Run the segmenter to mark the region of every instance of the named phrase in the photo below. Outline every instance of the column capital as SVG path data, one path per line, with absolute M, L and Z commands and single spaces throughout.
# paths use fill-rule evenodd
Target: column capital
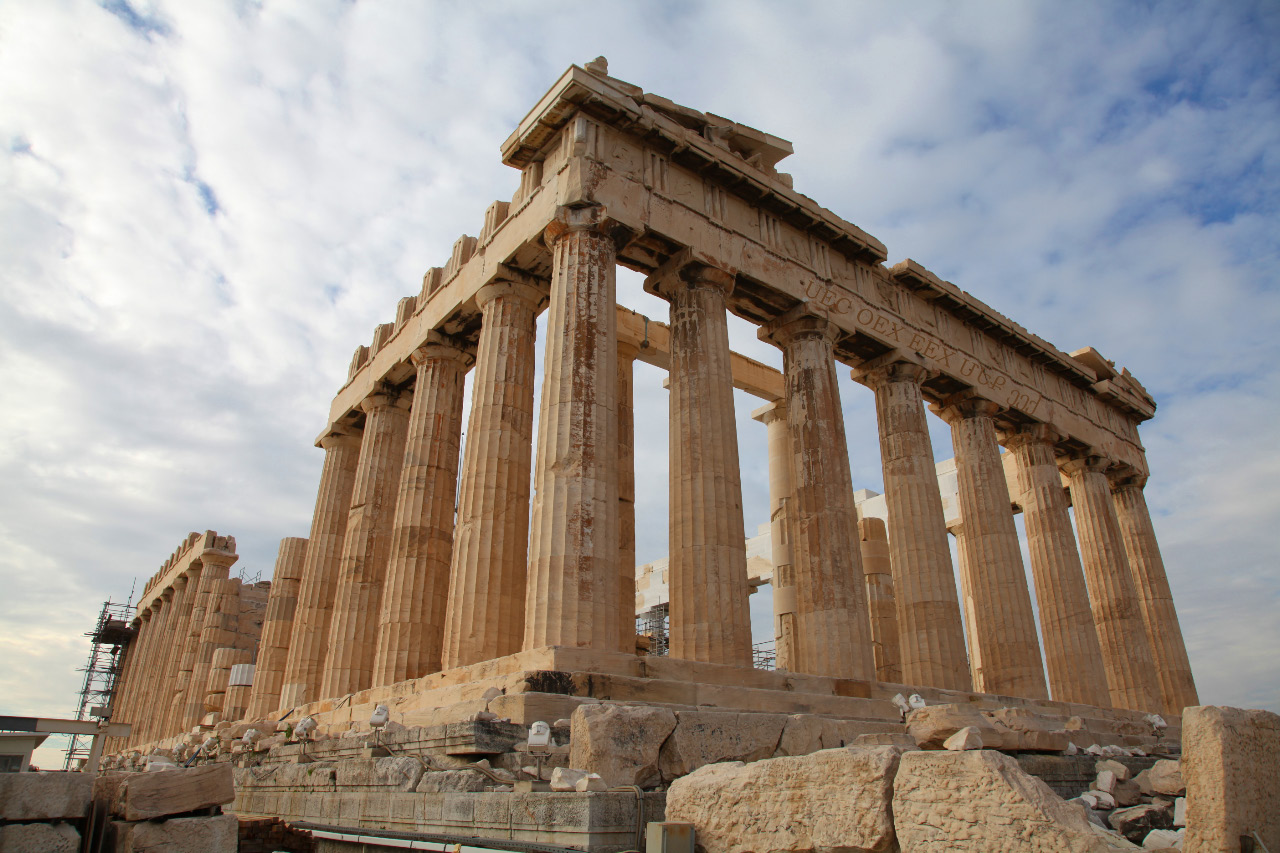
M 594 204 L 581 207 L 558 206 L 554 217 L 545 228 L 543 234 L 544 241 L 549 248 L 553 248 L 560 239 L 572 233 L 585 232 L 593 232 L 610 239 L 617 245 L 624 243 L 631 232 L 626 226 L 608 216 L 604 205 Z
M 794 341 L 807 338 L 823 338 L 831 346 L 844 335 L 843 331 L 827 317 L 825 310 L 806 301 L 790 309 L 769 322 L 759 327 L 757 337 L 783 349 Z
M 377 388 L 359 403 L 359 407 L 365 414 L 371 414 L 376 411 L 391 408 L 398 408 L 406 411 L 410 408 L 411 396 L 388 388 Z
M 787 413 L 787 408 L 785 400 L 778 400 L 767 403 L 751 412 L 751 418 L 767 426 L 773 422 L 786 419 Z
M 477 305 L 482 311 L 499 296 L 510 296 L 530 304 L 535 312 L 540 311 L 549 301 L 549 281 L 520 269 L 506 264 L 499 264 L 495 273 L 477 292 L 475 297 Z
M 671 301 L 678 290 L 706 287 L 719 289 L 727 296 L 733 292 L 736 280 L 736 271 L 709 255 L 687 247 L 675 254 L 646 278 L 644 285 L 645 291 Z
M 344 447 L 353 447 L 358 449 L 361 439 L 360 432 L 350 427 L 335 425 L 324 435 L 320 438 L 318 443 L 323 449 L 328 450 Z
M 410 354 L 410 360 L 415 368 L 420 368 L 429 360 L 454 360 L 466 367 L 474 363 L 475 346 L 465 340 L 433 330 L 429 332 L 425 341 Z
M 928 369 L 919 356 L 896 348 L 884 354 L 869 360 L 852 369 L 851 376 L 854 380 L 875 390 L 886 383 L 909 382 L 918 386 L 937 373 Z
M 1117 493 L 1131 489 L 1143 491 L 1150 475 L 1126 465 L 1120 465 L 1107 472 L 1112 492 Z
M 998 430 L 998 436 L 1002 444 L 1007 448 L 1011 450 L 1024 445 L 1044 445 L 1053 446 L 1063 439 L 1063 435 L 1048 425 L 1041 423 L 1023 424 L 1011 430 Z
M 228 568 L 232 565 L 239 559 L 239 555 L 231 552 L 209 549 L 202 552 L 200 560 L 205 568 L 222 567 Z
M 627 341 L 619 340 L 617 348 L 617 351 L 620 362 L 625 361 L 634 361 L 639 355 L 640 351 L 640 347 L 633 343 Z
M 1079 472 L 1101 473 L 1105 474 L 1113 464 L 1111 460 L 1104 456 L 1085 453 L 1062 460 L 1059 464 L 1060 469 L 1071 476 Z
M 982 417 L 993 418 L 1002 411 L 1002 407 L 995 402 L 979 396 L 971 391 L 965 391 L 948 397 L 940 404 L 929 407 L 950 425 L 959 420 Z

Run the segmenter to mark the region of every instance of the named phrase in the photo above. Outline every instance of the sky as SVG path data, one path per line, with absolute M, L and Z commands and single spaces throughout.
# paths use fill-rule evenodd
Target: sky
M 486 206 L 515 192 L 519 173 L 501 164 L 499 145 L 568 65 L 607 55 L 611 75 L 693 108 L 714 112 L 792 141 L 796 153 L 778 164 L 803 192 L 886 244 L 891 265 L 909 256 L 1065 351 L 1091 345 L 1144 382 L 1160 409 L 1141 430 L 1153 473 L 1147 491 L 1202 702 L 1280 710 L 1280 487 L 1280 6 L 1272 2 L 790 2 L 279 2 L 275 0 L 3 0 L 0 4 L 0 408 L 7 412 L 0 457 L 0 714 L 72 716 L 91 629 L 104 600 L 127 601 L 191 530 L 235 535 L 245 574 L 269 577 L 280 537 L 307 535 L 323 453 L 312 445 L 354 352 L 464 233 L 478 234 Z M 636 409 L 653 426 L 636 430 L 638 561 L 666 555 L 666 395 L 657 369 L 636 367 Z M 882 489 L 872 394 L 839 371 L 855 488 Z M 747 533 L 769 517 L 764 427 L 748 419 L 758 401 L 736 395 Z M 618 301 L 662 321 L 667 305 L 643 292 L 638 274 L 619 270 Z M 733 348 L 780 368 L 780 354 L 731 317 Z M 952 456 L 947 426 L 931 418 L 937 459 Z M 757 641 L 769 635 L 767 595 L 756 595 Z M 43 749 L 36 763 L 60 767 L 60 752 Z

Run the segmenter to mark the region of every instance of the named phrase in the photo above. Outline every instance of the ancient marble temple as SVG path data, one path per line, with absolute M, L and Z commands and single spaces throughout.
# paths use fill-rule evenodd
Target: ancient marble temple
M 488 206 L 476 236 L 465 236 L 355 355 L 315 442 L 325 457 L 308 538 L 285 538 L 258 632 L 241 629 L 243 589 L 228 579 L 235 540 L 194 534 L 146 587 L 116 713 L 135 722 L 135 745 L 185 733 L 204 721 L 357 716 L 381 702 L 412 719 L 473 713 L 478 690 L 499 686 L 501 713 L 519 723 L 565 715 L 572 702 L 592 697 L 855 716 L 895 692 L 974 693 L 1174 715 L 1198 700 L 1144 493 L 1149 471 L 1137 429 L 1156 409 L 1140 382 L 1090 348 L 1067 354 L 910 259 L 889 263 L 882 243 L 800 193 L 776 166 L 793 151 L 786 141 L 718 116 L 689 109 L 611 77 L 603 60 L 568 69 L 502 145 L 502 163 L 520 172 L 514 197 Z M 632 366 L 637 359 L 670 372 L 669 658 L 644 657 L 636 650 Z M 768 442 L 777 672 L 752 671 L 748 577 L 733 388 L 757 395 Z M 879 444 L 888 517 L 858 521 L 847 449 Z M 936 415 L 951 427 L 960 522 L 944 517 L 927 419 Z M 615 304 L 617 265 L 645 273 L 647 290 L 669 303 L 668 323 L 651 322 Z M 878 436 L 845 434 L 837 376 L 844 369 L 876 400 Z M 730 351 L 727 314 L 749 320 L 783 354 L 781 373 Z M 1013 512 L 1022 512 L 1037 606 L 1033 606 Z M 464 377 L 472 372 L 469 420 L 464 426 Z M 535 341 L 535 322 L 547 311 L 547 338 Z M 539 346 L 546 369 L 537 387 L 533 367 Z

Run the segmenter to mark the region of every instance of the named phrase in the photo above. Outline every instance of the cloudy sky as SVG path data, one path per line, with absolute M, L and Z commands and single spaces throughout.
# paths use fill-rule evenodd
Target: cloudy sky
M 1159 400 L 1159 414 L 1142 429 L 1153 472 L 1148 492 L 1203 701 L 1280 710 L 1280 585 L 1275 543 L 1280 507 L 1280 5 L 1239 0 L 1206 3 L 558 2 L 5 0 L 0 7 L 0 399 L 7 414 L 0 469 L 0 713 L 71 715 L 90 628 L 104 599 L 125 600 L 192 529 L 234 534 L 247 572 L 269 574 L 280 537 L 307 535 L 322 454 L 311 446 L 353 353 L 463 233 L 477 234 L 487 204 L 512 195 L 519 175 L 501 164 L 498 146 L 566 66 L 606 54 L 611 74 L 692 107 L 716 112 L 791 140 L 797 152 L 781 164 L 797 188 L 886 243 L 891 263 L 910 256 L 1066 350 L 1092 345 L 1133 372 Z M 666 399 L 657 370 L 637 368 L 637 406 L 653 423 L 637 432 L 639 560 L 666 554 Z M 871 395 L 840 373 L 856 486 L 881 487 Z M 738 396 L 747 528 L 768 518 L 764 429 L 746 418 L 755 401 Z M 618 299 L 659 320 L 667 311 L 623 270 Z M 739 320 L 732 329 L 734 347 L 778 367 L 781 358 Z M 945 425 L 934 433 L 938 459 L 952 456 Z

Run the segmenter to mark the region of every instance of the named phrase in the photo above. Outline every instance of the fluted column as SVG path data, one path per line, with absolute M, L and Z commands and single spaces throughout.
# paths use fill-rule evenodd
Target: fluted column
M 231 667 L 237 664 L 247 663 L 252 659 L 248 650 L 225 646 L 214 650 L 210 663 L 203 700 L 203 709 L 205 713 L 220 713 L 222 719 L 232 721 L 237 718 L 228 716 L 224 713 L 227 709 L 225 701 L 225 695 L 228 687 Z
M 796 599 L 795 576 L 793 561 L 793 531 L 789 521 L 790 505 L 793 499 L 792 449 L 785 401 L 778 400 L 752 411 L 752 418 L 765 424 L 767 429 L 770 511 L 771 556 L 773 564 L 772 597 L 775 644 L 775 667 L 779 670 L 795 670 Z
M 525 618 L 524 649 L 553 646 L 616 649 L 619 634 L 617 425 L 616 384 L 617 343 L 615 298 L 616 246 L 600 208 L 562 209 L 546 231 L 546 241 L 552 252 L 552 279 L 540 411 Z
M 111 721 L 125 723 L 131 722 L 130 711 L 130 698 L 134 685 L 134 674 L 140 652 L 141 630 L 144 621 L 135 616 L 130 622 L 130 626 L 135 631 L 124 651 L 124 659 L 120 663 L 110 702 Z M 121 749 L 128 742 L 128 738 L 112 737 L 106 741 L 106 751 L 111 752 Z
M 453 541 L 465 374 L 472 361 L 472 348 L 462 341 L 433 332 L 411 357 L 417 372 L 391 538 L 390 555 L 379 620 L 373 686 L 392 684 L 440 670 Z
M 133 667 L 132 678 L 133 682 L 129 693 L 127 716 L 119 721 L 132 724 L 133 728 L 127 742 L 131 745 L 143 743 L 146 715 L 151 700 L 152 672 L 150 665 L 156 650 L 159 621 L 157 617 L 160 605 L 158 601 L 154 601 L 138 615 L 141 620 L 137 664 Z
M 971 666 L 975 691 L 1031 698 L 1048 698 L 1047 690 L 1028 586 L 997 438 L 994 417 L 1000 409 L 995 403 L 975 397 L 960 397 L 941 411 L 952 427 L 963 534 L 958 542 L 966 553 L 961 575 L 966 609 L 972 620 Z
M 670 301 L 669 579 L 670 603 L 670 657 L 741 666 L 752 665 L 751 633 L 740 476 L 727 323 L 726 297 L 734 288 L 734 273 L 679 257 L 648 279 L 646 289 Z
M 877 681 L 903 683 L 900 659 L 900 634 L 897 616 L 895 584 L 892 577 L 890 551 L 885 521 L 869 516 L 858 520 L 858 525 L 875 662 Z
M 175 731 L 185 731 L 187 698 L 191 687 L 191 681 L 199 647 L 199 640 L 206 612 L 209 590 L 209 582 L 206 578 L 202 562 L 196 559 L 188 569 L 188 594 L 192 606 L 184 631 L 176 640 L 176 645 L 180 646 L 180 663 L 173 696 L 170 701 L 168 713 L 169 727 Z
M 834 345 L 840 330 L 823 317 L 787 314 L 760 329 L 759 336 L 783 349 L 788 423 L 792 449 L 793 498 L 791 502 L 796 603 L 795 671 L 845 678 L 874 680 L 875 671 L 861 554 L 852 519 L 856 518 L 850 469 L 834 361 Z
M 230 721 L 248 720 L 253 719 L 247 713 L 247 705 L 252 692 L 253 674 L 256 664 L 245 662 L 240 662 L 232 665 L 224 698 L 222 713 L 223 719 Z M 247 654 L 252 655 L 251 650 L 241 650 Z
M 157 698 L 152 725 L 157 737 L 164 737 L 177 733 L 180 724 L 173 717 L 173 708 L 180 672 L 182 654 L 188 632 L 193 601 L 195 591 L 189 587 L 189 580 L 185 573 L 177 576 L 173 584 L 173 596 L 169 606 L 172 612 L 167 632 L 165 658 L 162 666 L 163 684 Z
M 255 675 L 245 715 L 249 719 L 261 718 L 281 707 L 281 689 L 297 607 L 299 590 L 308 544 L 305 538 L 289 537 L 281 540 L 274 568 L 271 587 L 264 617 L 255 670 Z
M 635 488 L 633 384 L 634 361 L 640 350 L 630 343 L 619 343 L 617 369 L 618 455 L 619 534 L 619 634 L 620 650 L 626 653 L 634 653 L 636 649 L 635 556 Z
M 524 629 L 532 448 L 536 319 L 546 294 L 528 282 L 495 281 L 483 286 L 476 296 L 483 315 L 472 381 L 472 403 L 467 432 L 443 639 L 443 668 L 448 669 L 519 652 Z
M 148 689 L 138 713 L 140 735 L 143 742 L 151 742 L 159 737 L 160 716 L 166 701 L 165 691 L 167 684 L 166 666 L 173 643 L 175 624 L 173 601 L 175 594 L 174 587 L 167 587 L 159 596 L 160 605 L 153 620 L 156 642 L 148 663 Z
M 1091 456 L 1069 460 L 1062 466 L 1070 478 L 1070 490 L 1084 571 L 1089 588 L 1093 617 L 1098 636 L 1112 704 L 1116 708 L 1149 711 L 1160 708 L 1160 696 L 1150 644 L 1145 631 L 1137 596 L 1106 474 L 1109 462 L 1101 457 Z
M 366 419 L 338 575 L 320 698 L 338 697 L 371 687 L 382 589 L 388 565 L 396 494 L 404 457 L 410 401 L 403 393 L 379 389 L 360 402 Z
M 887 534 L 900 645 L 900 669 L 902 681 L 947 689 L 968 689 L 971 683 L 962 622 L 933 453 L 921 388 L 929 373 L 921 365 L 899 360 L 854 371 L 854 378 L 874 389 L 888 520 Z
M 1165 568 L 1144 494 L 1145 477 L 1126 477 L 1114 482 L 1112 496 L 1146 631 L 1151 647 L 1164 712 L 1180 715 L 1185 707 L 1200 704 Z
M 347 527 L 361 442 L 359 434 L 336 430 L 320 440 L 325 455 L 302 574 L 280 701 L 281 708 L 292 708 L 318 700 L 328 640 L 341 553 Z
M 1055 456 L 1055 444 L 1060 437 L 1044 424 L 1028 425 L 1007 436 L 1004 442 L 1016 461 L 1017 493 L 1013 496 L 1021 506 L 1036 593 L 1049 684 L 1054 700 L 1109 707 L 1110 697 L 1081 562 L 1068 511 L 1068 502 Z
M 187 693 L 183 728 L 188 729 L 198 724 L 204 713 L 204 699 L 214 653 L 218 648 L 234 646 L 238 621 L 240 580 L 228 577 L 230 563 L 221 555 L 203 558 L 205 575 L 210 577 L 206 609 L 190 683 Z

